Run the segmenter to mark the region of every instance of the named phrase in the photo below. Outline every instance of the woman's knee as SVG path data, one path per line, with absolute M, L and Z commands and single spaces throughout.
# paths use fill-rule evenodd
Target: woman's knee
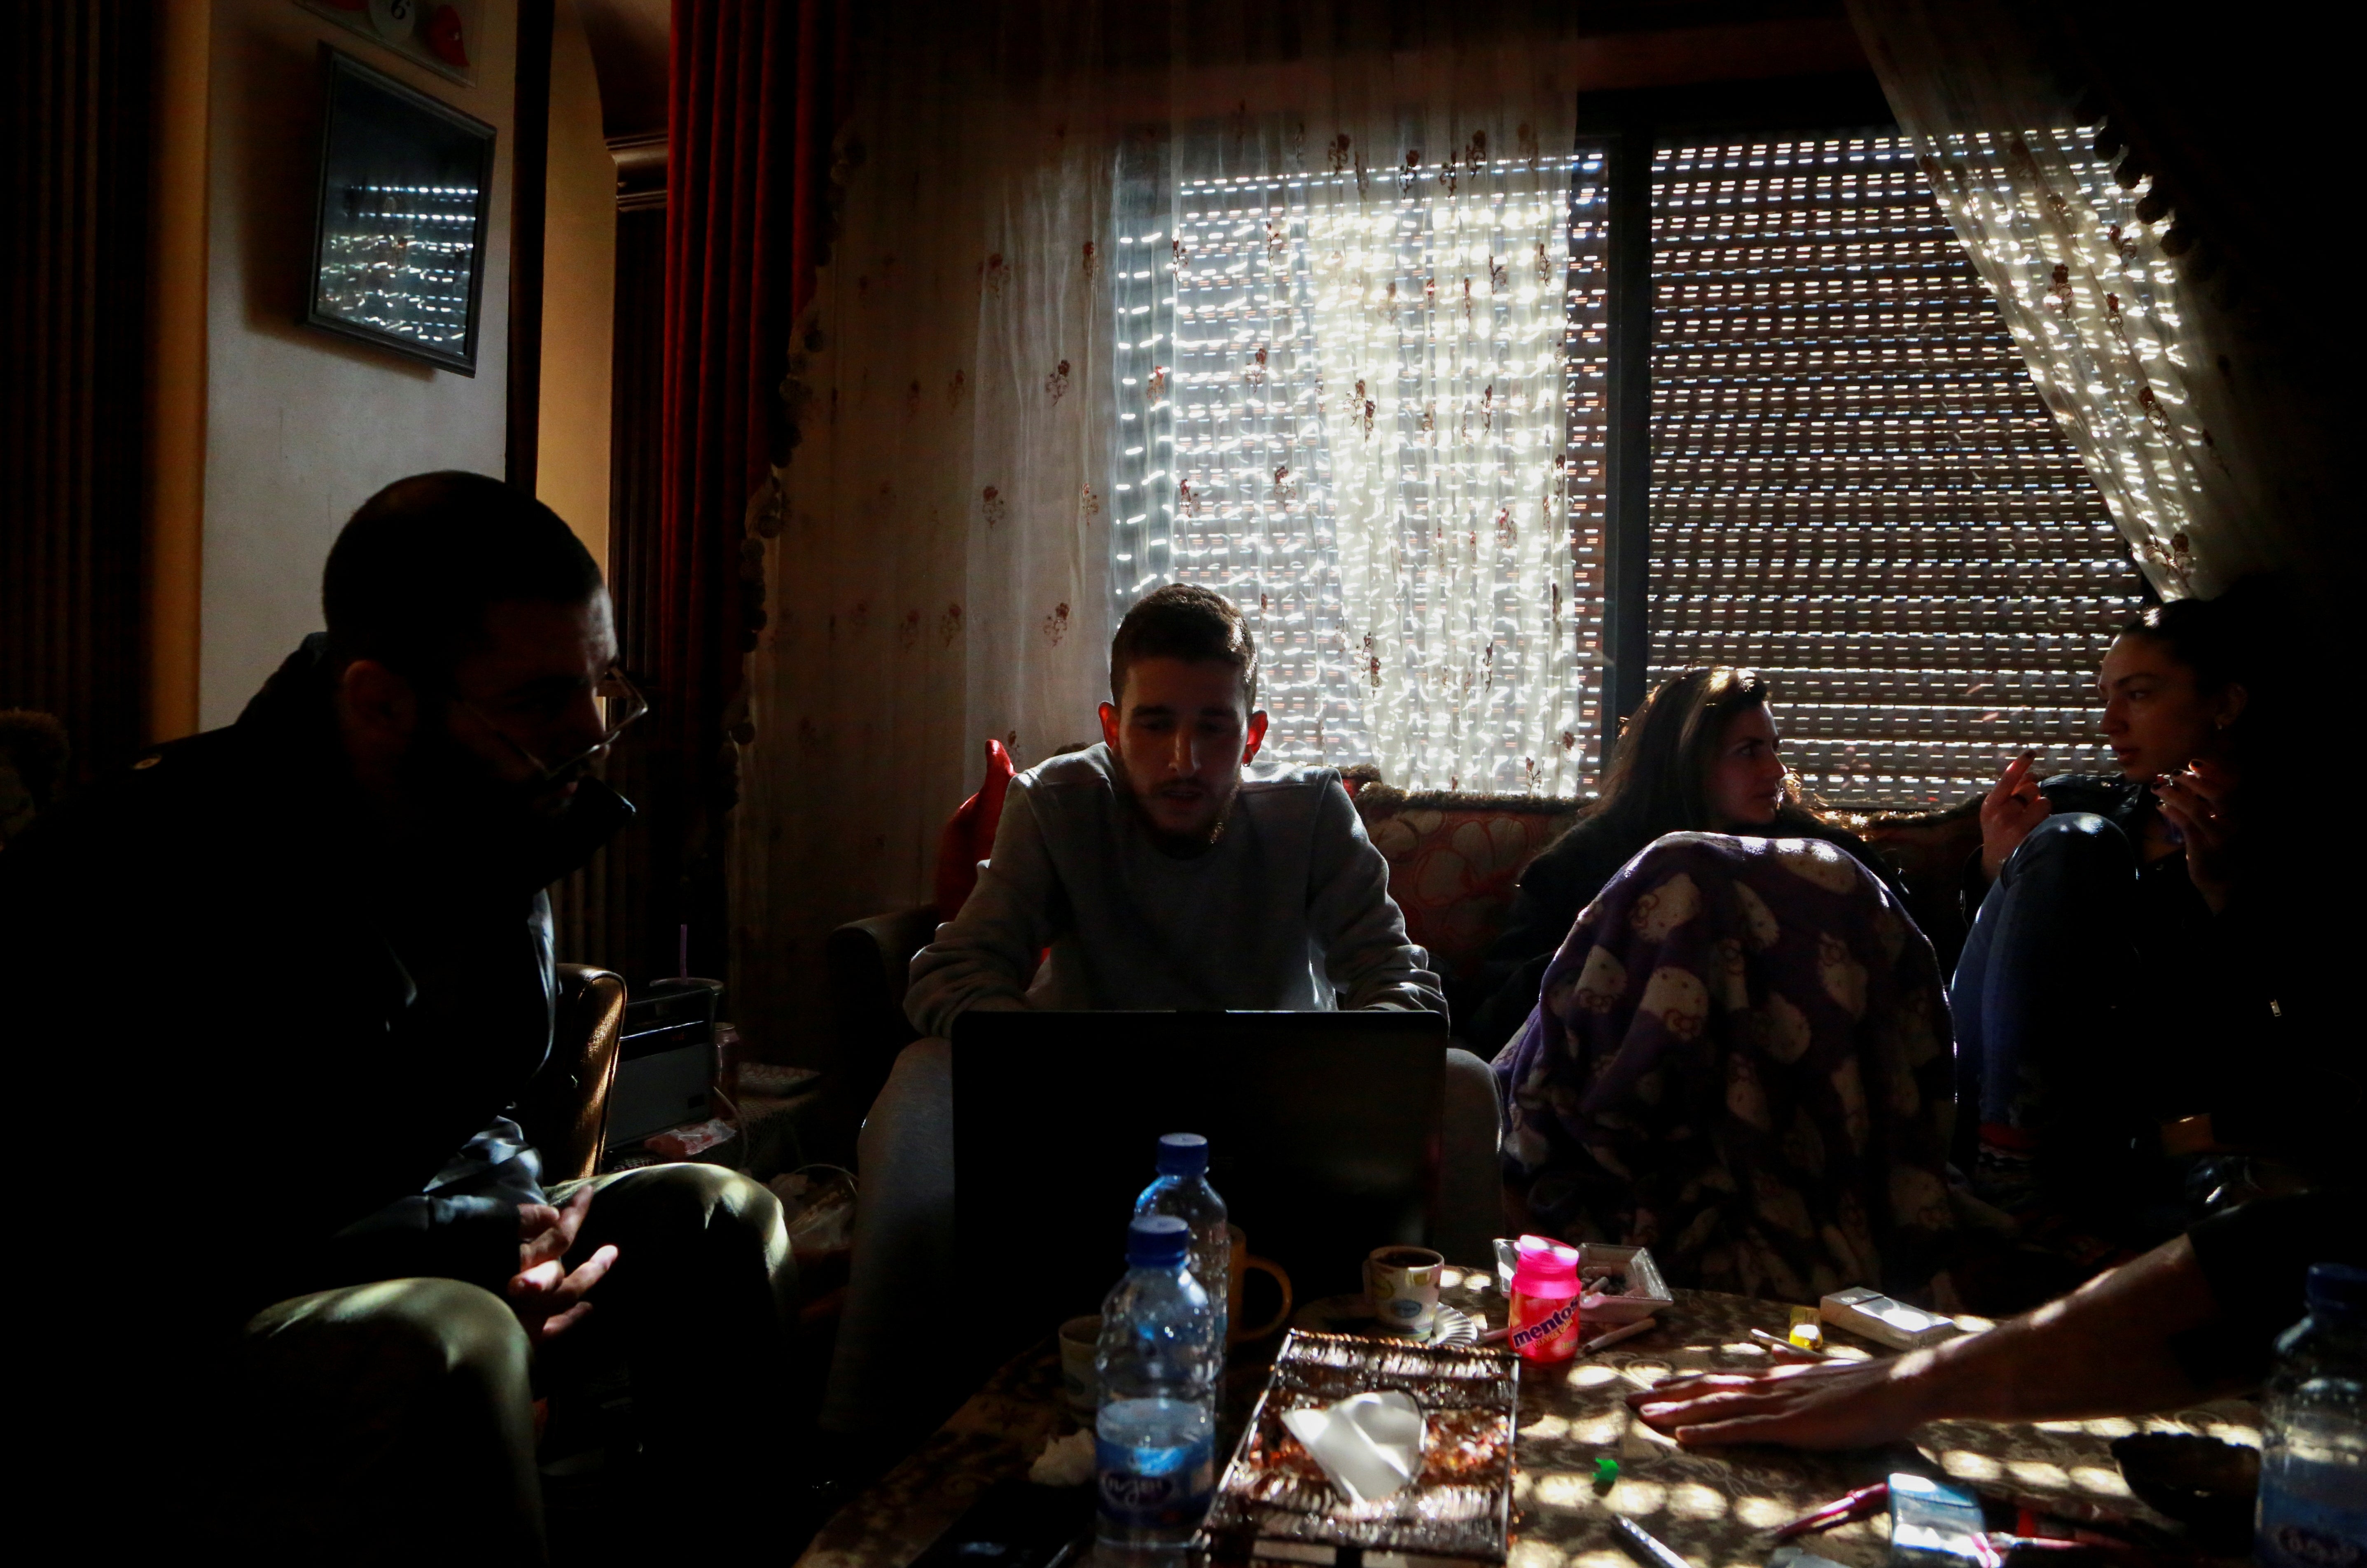
M 2063 864 L 2114 869 L 2134 868 L 2134 852 L 2124 832 L 2116 824 L 2097 813 L 2069 812 L 2050 816 L 2027 835 L 2013 855 L 2016 871 L 2024 872 L 2034 865 Z

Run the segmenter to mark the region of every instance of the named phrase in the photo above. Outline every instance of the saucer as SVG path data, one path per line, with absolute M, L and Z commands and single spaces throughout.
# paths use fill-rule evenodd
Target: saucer
M 1467 1313 L 1442 1303 L 1437 1309 L 1429 1336 L 1402 1335 L 1385 1332 L 1362 1292 L 1324 1297 L 1300 1306 L 1292 1318 L 1293 1326 L 1313 1332 L 1359 1335 L 1433 1346 L 1476 1345 L 1482 1325 Z

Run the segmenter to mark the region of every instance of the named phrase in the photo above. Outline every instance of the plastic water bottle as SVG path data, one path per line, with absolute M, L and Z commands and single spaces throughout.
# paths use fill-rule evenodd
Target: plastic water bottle
M 2255 1524 L 2254 1560 L 2269 1568 L 2330 1568 L 2367 1562 L 2367 1269 L 2321 1262 L 2307 1274 L 2308 1316 L 2283 1335 L 2263 1399 L 2267 1425 Z
M 1210 1502 L 1215 1478 L 1216 1317 L 1207 1293 L 1186 1268 L 1189 1226 L 1174 1215 L 1135 1217 L 1128 1229 L 1127 1272 L 1105 1300 L 1096 1358 L 1099 1393 L 1095 1450 L 1099 1498 L 1097 1537 L 1103 1548 L 1138 1562 L 1179 1557 L 1195 1534 Z
M 1230 1244 L 1226 1203 L 1206 1179 L 1208 1158 L 1207 1139 L 1197 1134 L 1175 1133 L 1161 1137 L 1157 1158 L 1157 1178 L 1137 1199 L 1134 1215 L 1168 1214 L 1183 1219 L 1190 1228 L 1189 1268 L 1207 1293 L 1217 1317 L 1215 1341 L 1220 1359 L 1229 1341 Z

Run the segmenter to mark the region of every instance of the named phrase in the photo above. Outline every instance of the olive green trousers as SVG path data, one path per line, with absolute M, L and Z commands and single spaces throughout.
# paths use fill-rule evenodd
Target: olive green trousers
M 248 1321 L 233 1369 L 232 1452 L 221 1456 L 223 1525 L 249 1562 L 417 1563 L 451 1557 L 524 1565 L 547 1560 L 533 1407 L 535 1394 L 620 1353 L 631 1374 L 636 1427 L 651 1478 L 692 1477 L 703 1495 L 775 1462 L 785 1425 L 786 1327 L 795 1270 L 778 1202 L 762 1185 L 719 1167 L 673 1164 L 594 1179 L 596 1195 L 569 1258 L 570 1267 L 604 1244 L 618 1247 L 617 1262 L 589 1295 L 595 1310 L 538 1352 L 504 1301 L 481 1286 L 441 1279 L 390 1279 L 277 1302 Z M 561 1202 L 583 1183 L 563 1183 L 549 1193 Z

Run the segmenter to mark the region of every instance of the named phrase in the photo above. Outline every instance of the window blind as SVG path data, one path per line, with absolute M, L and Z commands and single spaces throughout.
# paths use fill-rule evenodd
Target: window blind
M 1686 142 L 1658 149 L 1653 176 L 1649 680 L 1704 663 L 1756 667 L 1773 685 L 1791 766 L 1827 803 L 1857 808 L 1928 807 L 1987 788 L 2008 756 L 2033 748 L 2044 771 L 2108 771 L 2092 679 L 2113 632 L 2138 607 L 2139 579 L 2093 485 L 2037 397 L 2022 358 L 1898 136 L 1831 134 L 1824 138 Z

